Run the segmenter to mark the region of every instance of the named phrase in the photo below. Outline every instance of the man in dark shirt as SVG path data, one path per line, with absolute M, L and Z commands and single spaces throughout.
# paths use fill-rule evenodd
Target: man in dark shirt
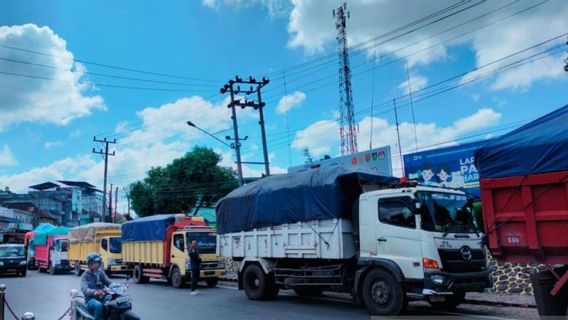
M 102 320 L 104 313 L 104 309 L 103 300 L 105 295 L 104 291 L 100 289 L 100 284 L 109 287 L 112 283 L 101 268 L 102 260 L 98 253 L 90 253 L 87 258 L 87 262 L 89 269 L 82 274 L 81 279 L 81 290 L 85 298 L 85 301 L 89 310 L 94 317 L 95 320 Z
M 191 246 L 189 250 L 190 261 L 191 277 L 191 290 L 190 294 L 193 295 L 199 294 L 197 289 L 199 278 L 201 258 L 200 258 L 198 245 L 196 240 L 191 240 Z

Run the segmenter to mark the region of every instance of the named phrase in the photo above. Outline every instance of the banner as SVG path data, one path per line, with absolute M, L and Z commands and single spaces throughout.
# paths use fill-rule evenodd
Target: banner
M 433 186 L 437 186 L 460 189 L 473 195 L 478 198 L 480 194 L 479 187 L 479 174 L 475 162 L 474 151 L 489 140 L 483 140 L 455 146 L 425 151 L 404 155 L 405 174 L 407 178 L 418 180 L 420 184 Z

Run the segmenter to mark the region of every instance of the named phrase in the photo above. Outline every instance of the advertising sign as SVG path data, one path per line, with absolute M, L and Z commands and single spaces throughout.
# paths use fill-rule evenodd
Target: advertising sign
M 479 175 L 475 164 L 474 151 L 489 140 L 483 140 L 455 146 L 420 152 L 404 155 L 404 161 L 406 177 L 410 179 L 416 179 L 420 183 L 425 185 L 438 186 L 461 189 L 479 198 L 480 193 L 479 188 Z
M 343 156 L 335 158 L 327 159 L 293 167 L 288 168 L 289 173 L 307 170 L 327 166 L 341 166 L 350 170 L 356 170 L 371 171 L 380 175 L 392 176 L 392 170 L 390 146 L 385 146 L 361 152 L 356 154 Z

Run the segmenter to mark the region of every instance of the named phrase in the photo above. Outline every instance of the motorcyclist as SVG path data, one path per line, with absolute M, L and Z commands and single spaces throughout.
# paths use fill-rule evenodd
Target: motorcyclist
M 90 313 L 92 314 L 95 320 L 102 320 L 104 315 L 104 305 L 105 293 L 100 286 L 103 285 L 107 287 L 111 286 L 112 283 L 101 268 L 102 262 L 101 256 L 97 253 L 90 253 L 87 257 L 88 270 L 81 275 L 81 290 L 85 298 L 85 301 Z M 110 298 L 110 295 L 105 297 Z

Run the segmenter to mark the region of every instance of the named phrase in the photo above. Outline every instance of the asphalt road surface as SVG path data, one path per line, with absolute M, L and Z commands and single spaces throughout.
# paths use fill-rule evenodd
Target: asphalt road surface
M 249 301 L 245 294 L 232 286 L 220 284 L 217 288 L 200 288 L 200 295 L 190 296 L 188 289 L 175 289 L 160 281 L 153 281 L 149 284 L 139 285 L 131 282 L 128 292 L 134 300 L 134 311 L 144 320 L 193 319 L 311 319 L 370 319 L 365 309 L 354 305 L 348 301 L 330 297 L 307 299 L 298 297 L 290 291 L 283 291 L 275 301 Z M 20 317 L 27 311 L 33 312 L 38 320 L 55 320 L 66 311 L 70 303 L 69 293 L 71 289 L 79 289 L 79 278 L 71 274 L 63 275 L 41 274 L 35 271 L 29 271 L 26 278 L 4 276 L 0 277 L 0 283 L 7 286 L 6 299 Z M 442 316 L 464 316 L 468 315 L 472 318 L 495 319 L 534 319 L 538 317 L 535 308 L 517 308 L 477 305 L 461 305 L 454 313 L 441 313 L 432 311 L 425 302 L 410 303 L 410 310 L 404 315 L 409 318 L 428 316 L 438 319 Z M 124 281 L 124 278 L 117 278 L 113 281 Z M 12 319 L 6 311 L 6 319 Z

